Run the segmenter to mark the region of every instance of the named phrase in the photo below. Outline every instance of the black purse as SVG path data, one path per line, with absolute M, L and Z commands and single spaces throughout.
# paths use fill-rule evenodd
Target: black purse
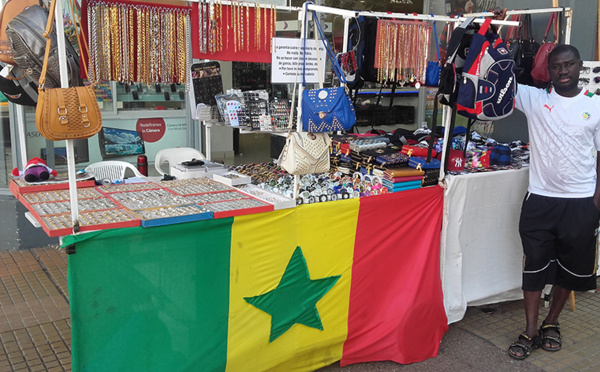
M 534 85 L 534 82 L 531 73 L 535 56 L 537 53 L 540 46 L 533 38 L 531 15 L 527 14 L 522 16 L 522 22 L 520 46 L 520 62 L 515 65 L 523 71 L 517 77 L 517 82 L 523 84 L 530 85 Z

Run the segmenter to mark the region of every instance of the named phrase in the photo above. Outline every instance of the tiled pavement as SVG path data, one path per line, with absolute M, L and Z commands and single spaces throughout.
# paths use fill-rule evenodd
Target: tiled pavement
M 404 366 L 389 362 L 367 363 L 340 368 L 333 365 L 322 369 L 326 371 L 455 371 L 459 370 L 482 371 L 595 371 L 600 370 L 600 350 L 598 338 L 600 331 L 600 294 L 591 292 L 576 294 L 576 311 L 569 310 L 569 302 L 561 317 L 561 325 L 563 337 L 563 350 L 552 354 L 538 349 L 524 362 L 514 361 L 506 355 L 506 348 L 524 328 L 522 300 L 483 307 L 470 307 L 462 321 L 452 324 L 442 343 L 438 357 L 427 361 Z M 67 269 L 67 257 L 64 251 L 53 246 L 28 250 L 14 251 L 0 251 L 0 371 L 71 371 L 70 322 L 66 275 Z M 542 307 L 541 318 L 548 310 Z M 495 359 L 496 366 L 490 360 L 492 353 Z
M 0 371 L 71 371 L 71 347 L 70 318 L 66 279 L 67 271 L 67 258 L 65 253 L 52 246 L 28 250 L 0 252 Z

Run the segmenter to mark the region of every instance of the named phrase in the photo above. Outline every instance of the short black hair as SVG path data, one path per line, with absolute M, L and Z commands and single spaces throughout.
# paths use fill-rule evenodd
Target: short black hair
M 576 59 L 581 60 L 580 54 L 577 48 L 571 45 L 565 44 L 561 44 L 557 46 L 549 53 L 548 58 L 548 62 L 555 56 L 561 53 L 566 52 L 571 52 L 574 56 Z

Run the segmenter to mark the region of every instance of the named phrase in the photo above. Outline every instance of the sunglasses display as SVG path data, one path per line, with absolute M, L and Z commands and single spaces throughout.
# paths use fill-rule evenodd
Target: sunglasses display
M 591 92 L 593 92 L 597 95 L 600 95 L 600 61 L 583 61 L 583 65 L 580 71 L 579 81 L 579 85 L 584 88 Z

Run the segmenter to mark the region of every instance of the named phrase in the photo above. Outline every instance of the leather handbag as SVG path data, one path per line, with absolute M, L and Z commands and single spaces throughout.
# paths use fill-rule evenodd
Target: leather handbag
M 40 0 L 9 0 L 4 5 L 0 13 L 0 62 L 12 65 L 17 65 L 13 57 L 14 53 L 9 39 L 6 32 L 6 28 L 9 23 L 26 8 L 33 5 L 40 5 Z
M 38 84 L 43 66 L 47 40 L 44 36 L 49 17 L 48 10 L 37 5 L 33 5 L 26 8 L 7 25 L 6 32 L 14 52 L 14 60 L 24 73 Z M 50 88 L 60 87 L 60 75 L 58 45 L 58 38 L 55 30 L 51 30 L 49 37 L 52 42 L 48 63 L 45 85 Z M 79 57 L 77 52 L 69 41 L 67 35 L 63 34 L 66 52 L 67 74 L 70 86 L 82 85 L 80 74 Z
M 545 87 L 550 82 L 550 78 L 548 70 L 548 58 L 550 53 L 556 46 L 558 39 L 559 32 L 558 27 L 558 13 L 551 13 L 544 36 L 543 43 L 539 48 L 533 60 L 531 74 L 534 84 L 539 87 Z M 548 41 L 548 35 L 551 28 L 554 35 L 552 41 Z
M 522 23 L 520 45 L 520 61 L 517 66 L 518 70 L 522 68 L 522 72 L 517 77 L 517 82 L 522 84 L 535 85 L 531 76 L 531 72 L 534 58 L 540 46 L 533 38 L 531 15 L 526 14 L 521 17 Z
M 330 139 L 328 133 L 293 132 L 288 135 L 280 159 L 280 166 L 289 173 L 295 175 L 300 175 L 329 172 L 330 166 Z
M 304 131 L 316 133 L 321 132 L 343 131 L 352 128 L 356 122 L 356 113 L 346 87 L 331 88 L 309 89 L 303 91 L 301 107 L 302 112 L 301 117 Z M 335 73 L 342 84 L 346 83 L 345 76 L 331 48 L 328 43 L 317 16 L 313 11 L 313 19 Z M 306 84 L 306 79 L 305 75 L 306 65 L 306 58 L 304 58 L 302 71 L 303 81 L 303 88 Z M 304 38 L 304 47 L 306 50 L 306 38 Z M 319 71 L 319 78 L 322 76 Z
M 102 126 L 102 120 L 99 106 L 92 86 L 83 86 L 64 88 L 45 88 L 44 86 L 52 40 L 50 36 L 53 26 L 56 0 L 52 0 L 45 34 L 47 41 L 43 66 L 39 81 L 38 94 L 38 101 L 36 109 L 36 125 L 41 135 L 50 140 L 56 141 L 69 139 L 88 138 L 99 132 Z

